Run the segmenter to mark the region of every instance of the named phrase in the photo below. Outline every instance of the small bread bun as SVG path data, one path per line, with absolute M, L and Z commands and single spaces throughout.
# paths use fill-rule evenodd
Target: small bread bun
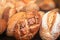
M 40 35 L 43 40 L 56 40 L 59 35 L 60 29 L 60 24 L 59 26 L 60 22 L 60 14 L 59 14 L 57 9 L 53 9 L 55 10 L 52 10 L 46 13 L 42 18 L 42 24 L 40 28 L 40 32 L 39 30 Z
M 54 0 L 38 0 L 38 2 L 36 3 L 38 3 L 41 10 L 43 10 L 47 11 L 55 8 L 56 6 Z
M 40 14 L 39 16 L 37 12 L 37 14 L 32 13 L 20 12 L 16 14 L 10 18 L 8 22 L 7 33 L 8 36 L 13 36 L 17 38 L 15 39 L 22 40 L 28 40 L 32 38 L 37 32 L 39 30 L 40 22 L 41 24 L 41 19 Z

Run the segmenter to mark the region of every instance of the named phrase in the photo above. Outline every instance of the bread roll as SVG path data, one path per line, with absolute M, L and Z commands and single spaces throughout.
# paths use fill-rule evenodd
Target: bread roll
M 13 4 L 10 4 L 12 3 L 5 1 L 7 0 L 3 1 L 5 0 L 1 0 L 0 3 L 1 4 L 0 7 L 0 34 L 2 34 L 6 29 L 8 25 L 7 26 L 9 18 L 14 14 L 15 14 L 16 9 L 15 11 Z
M 10 36 L 15 36 L 17 38 L 15 39 L 22 40 L 28 40 L 32 38 L 37 32 L 39 29 L 40 24 L 41 22 L 41 18 L 39 14 L 37 13 L 38 14 L 32 13 L 20 12 L 16 14 L 10 18 L 8 22 L 7 35 Z
M 52 10 L 46 13 L 42 18 L 42 24 L 40 28 L 40 32 L 39 30 L 40 35 L 43 40 L 56 40 L 59 35 L 60 29 L 60 24 L 59 26 L 60 22 L 60 15 L 57 9 L 53 9 L 55 10 Z
M 55 2 L 54 0 L 38 0 L 39 2 L 38 3 L 41 10 L 50 10 L 55 8 L 56 7 Z
M 30 12 L 34 10 L 39 10 L 39 8 L 37 4 L 33 1 L 29 2 L 27 5 L 26 3 L 26 7 L 25 7 L 27 12 Z

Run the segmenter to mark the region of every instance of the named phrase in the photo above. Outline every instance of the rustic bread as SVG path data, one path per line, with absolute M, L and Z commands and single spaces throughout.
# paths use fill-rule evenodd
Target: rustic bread
M 46 13 L 42 18 L 42 24 L 40 28 L 40 32 L 39 30 L 40 35 L 43 40 L 56 40 L 59 35 L 60 29 L 60 24 L 59 26 L 60 22 L 60 14 L 59 14 L 57 9 L 53 9 L 55 10 L 52 10 Z
M 41 18 L 39 14 L 37 13 L 38 14 L 32 13 L 20 12 L 16 14 L 10 18 L 8 22 L 7 35 L 10 36 L 15 36 L 16 38 L 17 39 L 24 40 L 22 39 L 26 40 L 30 39 L 36 34 L 39 29 L 40 24 L 41 22 Z

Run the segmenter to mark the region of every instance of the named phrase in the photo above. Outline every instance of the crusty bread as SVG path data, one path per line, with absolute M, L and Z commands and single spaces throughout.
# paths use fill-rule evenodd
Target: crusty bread
M 40 9 L 45 10 L 50 10 L 55 8 L 56 6 L 54 0 L 39 0 L 38 4 L 39 4 Z
M 56 40 L 59 35 L 60 29 L 60 25 L 59 27 L 60 21 L 60 15 L 57 10 L 58 9 L 53 9 L 55 10 L 52 10 L 48 12 L 43 16 L 42 20 L 42 24 L 40 28 L 40 32 L 39 30 L 40 35 L 43 40 Z
M 37 14 L 33 13 L 20 12 L 16 14 L 10 18 L 8 22 L 7 35 L 10 36 L 15 36 L 17 40 L 18 39 L 23 40 L 23 39 L 28 40 L 32 38 L 37 32 L 39 30 L 40 22 L 41 24 L 41 19 L 40 14 L 39 16 L 37 12 Z
M 13 4 L 9 2 L 8 2 L 5 0 L 1 1 L 3 0 L 1 0 L 0 5 L 0 34 L 1 34 L 5 31 L 6 31 L 8 25 L 8 21 L 10 17 L 14 14 L 15 14 L 16 11 Z M 3 5 L 3 3 L 4 3 L 4 4 Z

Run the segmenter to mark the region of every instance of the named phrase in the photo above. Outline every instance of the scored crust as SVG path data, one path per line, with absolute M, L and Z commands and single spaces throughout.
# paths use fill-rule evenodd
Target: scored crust
M 40 32 L 39 30 L 40 35 L 43 40 L 53 40 L 57 39 L 58 35 L 59 37 L 60 28 L 59 30 L 60 25 L 59 27 L 60 17 L 60 15 L 57 10 L 58 9 L 54 9 L 54 10 L 48 12 L 43 16 L 42 20 L 42 24 L 40 28 Z M 56 36 L 56 34 L 57 34 L 57 35 Z

